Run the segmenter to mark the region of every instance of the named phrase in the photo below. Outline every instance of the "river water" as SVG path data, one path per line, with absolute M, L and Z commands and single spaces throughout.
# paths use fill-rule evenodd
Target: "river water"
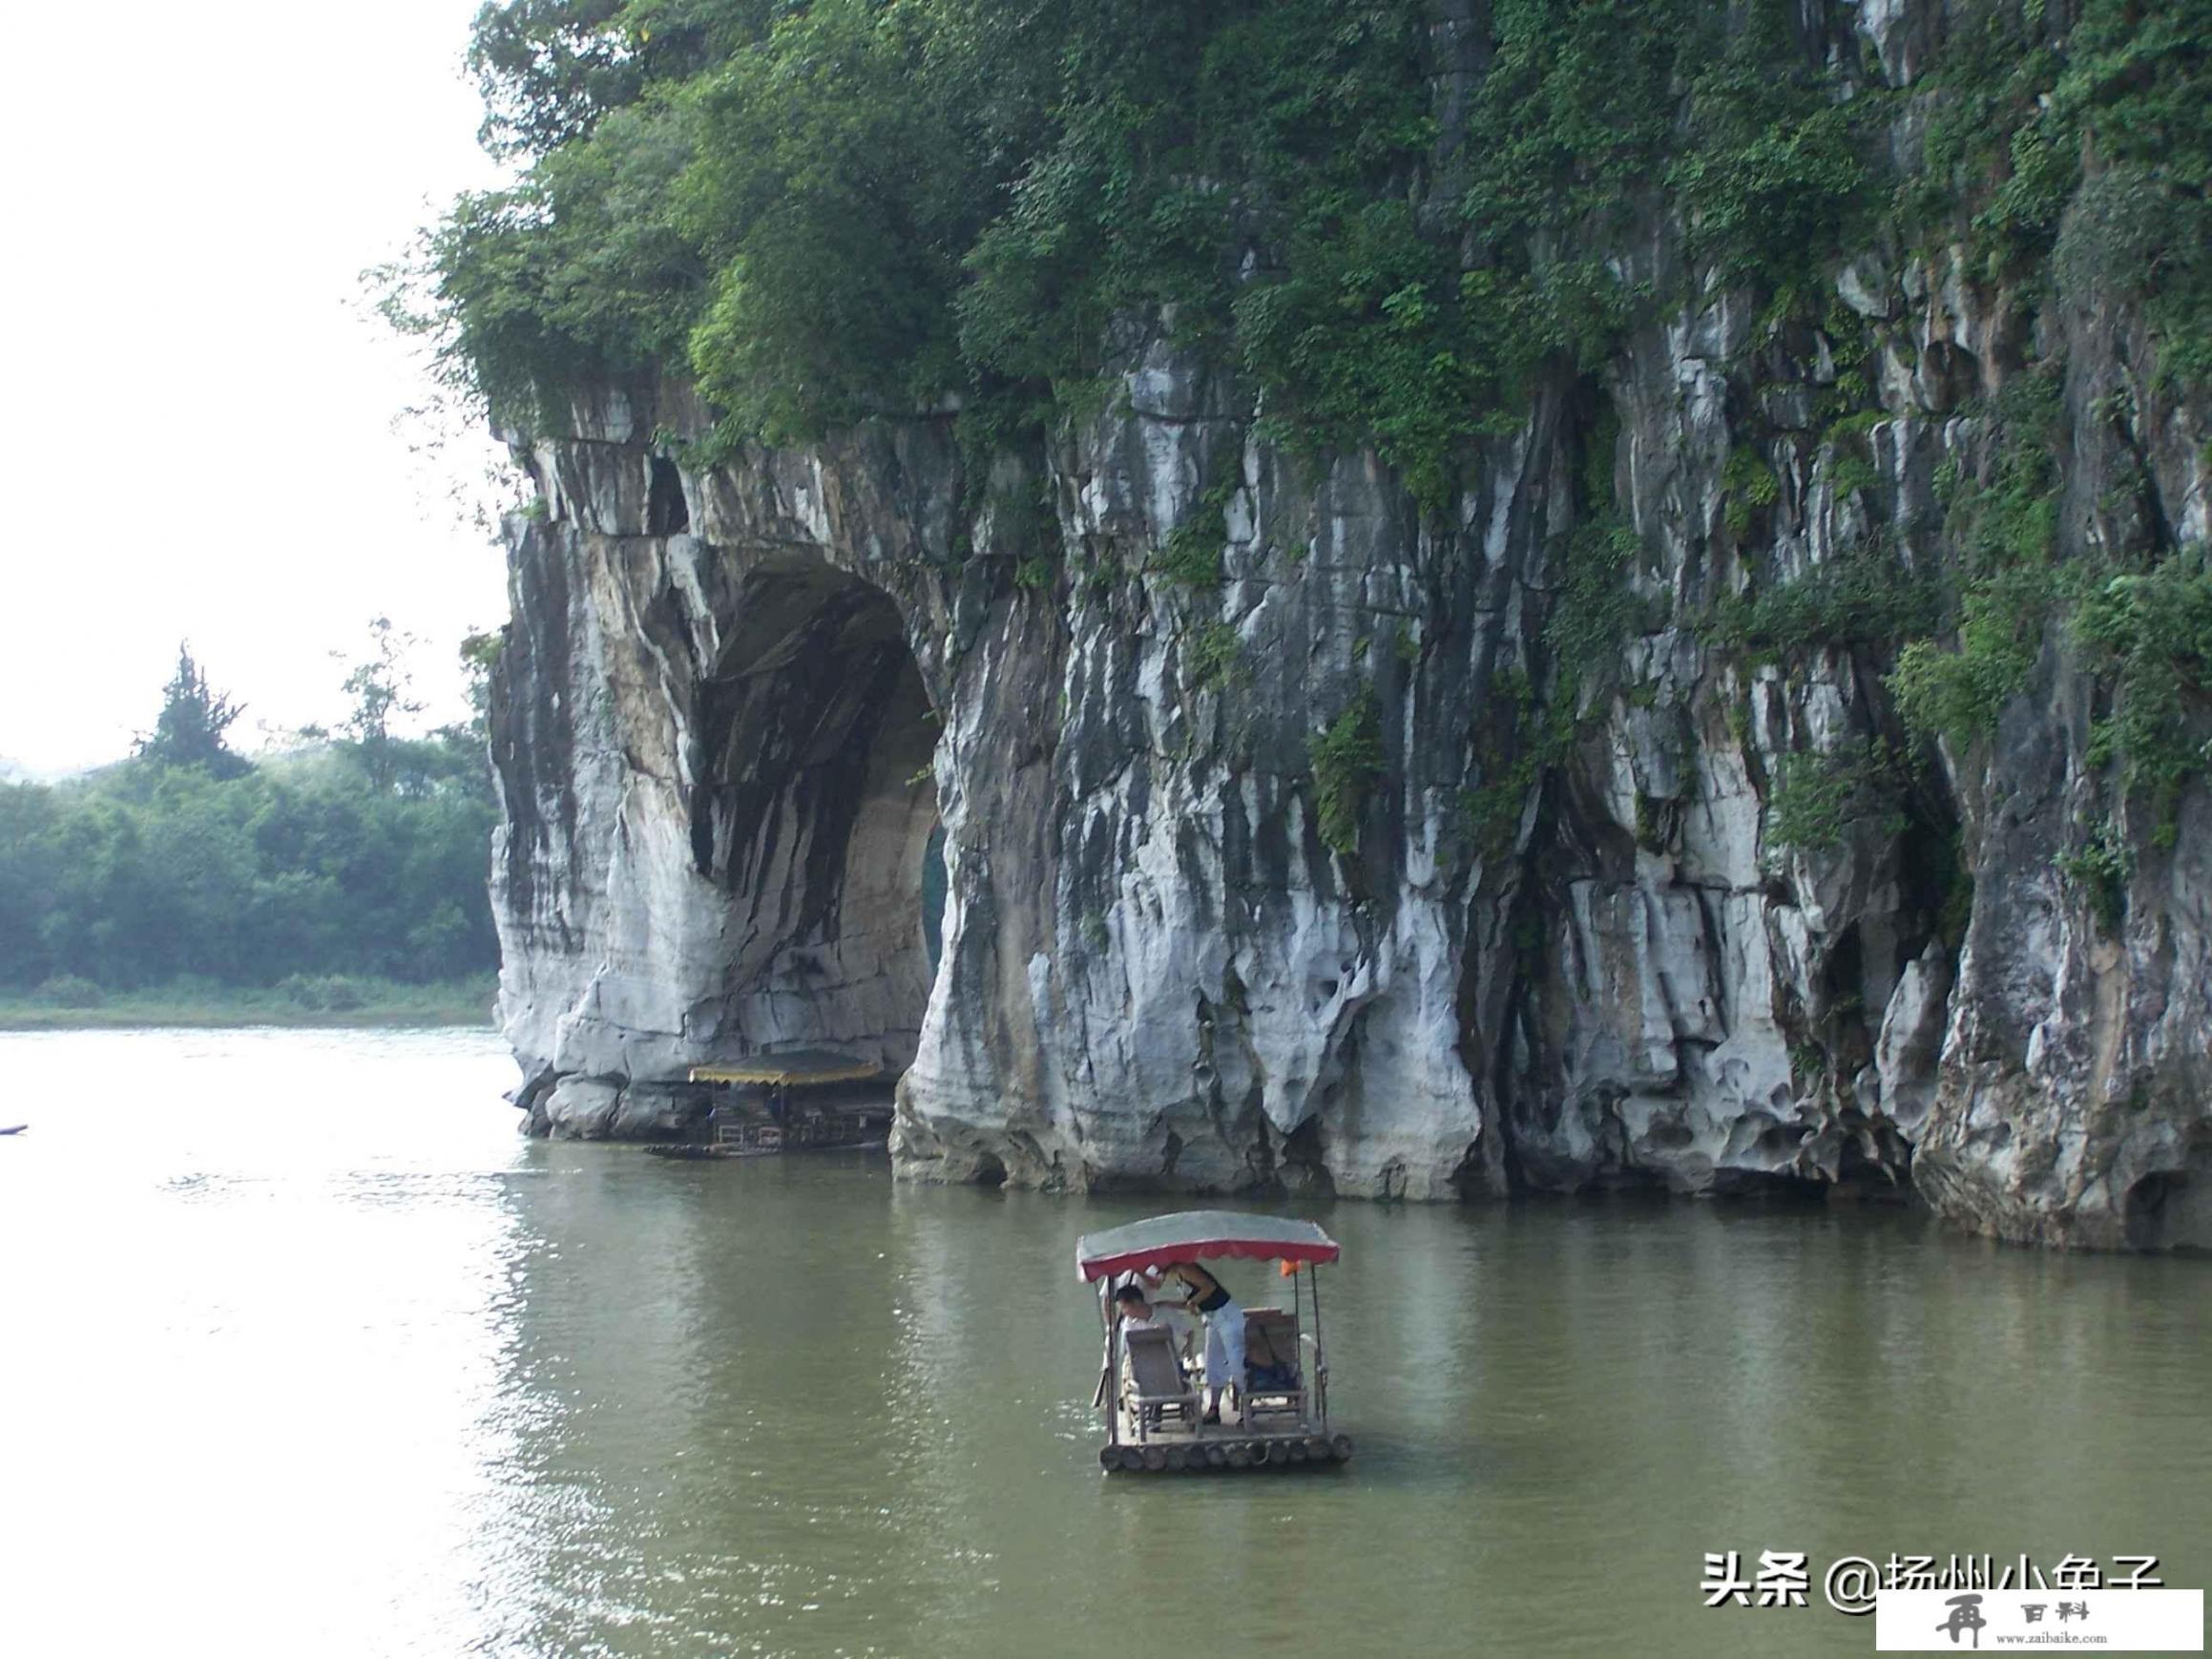
M 1169 1205 L 896 1186 L 879 1155 L 678 1165 L 618 1147 L 522 1142 L 500 1094 L 513 1071 L 488 1034 L 270 1032 L 0 1035 L 13 1138 L 0 1139 L 0 1652 L 81 1653 L 1011 1654 L 1488 1652 L 1741 1654 L 1871 1652 L 1872 1627 L 1824 1606 L 1820 1579 L 1838 1556 L 1991 1554 L 2004 1563 L 2156 1553 L 2168 1586 L 2212 1585 L 2212 1262 L 2032 1254 L 1951 1236 L 1904 1212 L 1636 1204 L 1310 1208 L 1346 1250 L 1323 1278 L 1334 1418 L 1361 1448 L 1342 1470 L 1105 1480 L 1094 1462 L 1095 1305 L 1072 1271 L 1076 1234 Z M 1807 1554 L 1810 1607 L 1703 1607 L 1704 1552 Z M 1267 1270 L 1230 1263 L 1223 1275 L 1256 1300 Z

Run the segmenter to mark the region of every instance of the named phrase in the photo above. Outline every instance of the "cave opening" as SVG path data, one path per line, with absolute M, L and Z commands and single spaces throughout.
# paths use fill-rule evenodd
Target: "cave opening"
M 2140 1250 L 2172 1250 L 2212 1255 L 2212 1136 L 2198 1136 L 2187 1144 L 2180 1166 L 2147 1174 L 2135 1181 L 2122 1196 L 2121 1212 L 2123 1241 L 2129 1248 Z
M 809 555 L 766 560 L 745 574 L 728 636 L 699 680 L 691 756 L 690 831 L 693 866 L 720 894 L 725 959 L 710 1043 L 720 1058 L 814 1050 L 881 1063 L 893 1076 L 912 1062 L 940 949 L 946 870 L 932 766 L 940 725 L 894 601 L 883 591 Z

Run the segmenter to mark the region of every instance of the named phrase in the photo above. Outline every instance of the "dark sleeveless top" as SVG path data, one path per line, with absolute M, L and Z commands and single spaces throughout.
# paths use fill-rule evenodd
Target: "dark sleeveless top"
M 1196 1302 L 1196 1309 L 1202 1313 L 1211 1313 L 1228 1305 L 1233 1298 L 1218 1279 L 1213 1279 L 1214 1289 Z

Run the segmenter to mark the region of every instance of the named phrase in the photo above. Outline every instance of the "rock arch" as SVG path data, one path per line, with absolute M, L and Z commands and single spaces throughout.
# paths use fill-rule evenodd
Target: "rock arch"
M 730 950 L 719 993 L 724 1041 L 743 1051 L 813 1044 L 880 1060 L 894 1074 L 913 1060 L 932 968 L 922 902 L 924 872 L 938 816 L 931 761 L 938 725 L 895 603 L 881 590 L 807 554 L 760 562 L 741 578 L 730 632 L 701 678 L 690 740 L 689 836 L 693 869 L 725 898 Z
M 902 601 L 823 542 L 778 526 L 712 524 L 712 536 L 692 533 L 702 505 L 693 481 L 628 443 L 577 442 L 541 469 L 551 508 L 543 520 L 511 525 L 516 616 L 494 678 L 491 741 L 507 818 L 494 850 L 493 887 L 503 943 L 501 1018 L 526 1073 L 517 1096 L 532 1130 L 570 1136 L 668 1138 L 704 1117 L 712 1096 L 687 1080 L 695 1064 L 811 1047 L 879 1063 L 895 1078 L 915 1059 L 943 928 L 923 903 L 944 904 L 943 840 L 933 766 L 938 716 Z

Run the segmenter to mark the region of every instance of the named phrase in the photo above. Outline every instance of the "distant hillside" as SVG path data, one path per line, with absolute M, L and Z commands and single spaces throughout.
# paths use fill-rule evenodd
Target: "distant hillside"
M 39 767 L 8 756 L 0 756 L 0 784 L 38 783 L 51 785 L 88 775 L 97 768 L 78 767 Z

